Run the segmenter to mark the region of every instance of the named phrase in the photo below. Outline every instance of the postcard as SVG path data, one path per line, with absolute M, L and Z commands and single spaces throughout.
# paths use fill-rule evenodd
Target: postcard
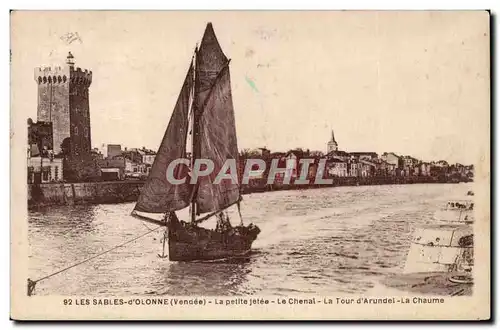
M 22 11 L 11 11 L 11 318 L 17 320 L 485 320 L 490 318 L 490 17 L 489 11 Z

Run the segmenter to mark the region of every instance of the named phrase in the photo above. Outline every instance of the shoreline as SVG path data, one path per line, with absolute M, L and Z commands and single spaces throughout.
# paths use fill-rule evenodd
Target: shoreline
M 114 204 L 132 202 L 137 201 L 139 194 L 145 181 L 133 180 L 126 180 L 124 181 L 86 182 L 72 183 L 56 183 L 28 184 L 28 209 L 49 206 L 60 206 L 80 204 Z M 431 184 L 459 183 L 443 180 L 439 180 L 433 177 L 339 177 L 334 179 L 333 184 L 310 185 L 278 184 L 269 185 L 265 182 L 256 180 L 253 184 L 243 186 L 241 190 L 242 195 L 288 190 L 303 190 L 350 186 L 381 185 Z

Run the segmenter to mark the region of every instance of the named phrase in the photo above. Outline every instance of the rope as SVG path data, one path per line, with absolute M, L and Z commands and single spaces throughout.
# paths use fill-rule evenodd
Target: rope
M 36 283 L 49 278 L 63 272 L 82 264 L 94 259 L 105 254 L 121 247 L 127 244 L 135 241 L 149 234 L 154 231 L 164 226 L 159 226 L 154 228 L 139 236 L 118 245 L 114 247 L 97 254 L 84 260 L 67 267 L 34 281 L 28 278 L 28 296 L 31 296 L 35 288 Z
M 141 224 L 144 224 L 142 225 L 148 229 L 149 230 L 153 230 L 151 228 L 147 226 L 144 222 L 141 221 Z

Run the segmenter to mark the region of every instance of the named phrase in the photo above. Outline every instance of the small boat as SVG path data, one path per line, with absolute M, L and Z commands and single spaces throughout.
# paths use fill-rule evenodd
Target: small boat
M 474 223 L 474 202 L 471 200 L 462 199 L 464 200 L 449 200 L 443 208 L 435 212 L 434 217 L 438 221 L 450 223 Z
M 206 176 L 200 176 L 192 185 L 190 179 L 193 174 L 192 170 L 196 160 L 203 159 L 212 161 L 216 170 L 223 169 L 228 159 L 238 161 L 238 151 L 234 113 L 230 80 L 229 60 L 224 54 L 219 44 L 211 23 L 207 24 L 200 46 L 195 51 L 177 101 L 150 172 L 132 213 L 135 217 L 165 226 L 166 230 L 164 238 L 168 239 L 168 258 L 172 261 L 206 261 L 240 257 L 248 254 L 254 241 L 260 232 L 259 228 L 252 224 L 245 226 L 241 216 L 240 204 L 242 200 L 240 181 L 224 179 L 217 184 L 213 183 L 218 171 Z M 175 185 L 168 177 L 167 169 L 173 160 L 189 158 L 189 165 L 181 164 L 174 168 L 173 178 L 177 180 L 187 179 Z M 232 225 L 227 214 L 227 208 L 237 206 L 240 223 L 237 227 Z M 189 207 L 190 221 L 179 220 L 175 212 Z M 213 217 L 217 218 L 216 228 L 210 229 L 199 226 L 204 221 Z M 164 214 L 163 220 L 157 220 L 144 214 Z M 165 250 L 160 257 L 165 257 Z

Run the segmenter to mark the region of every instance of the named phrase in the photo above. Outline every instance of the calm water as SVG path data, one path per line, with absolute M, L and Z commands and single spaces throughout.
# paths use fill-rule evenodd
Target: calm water
M 271 295 L 362 293 L 371 289 L 382 277 L 402 270 L 413 229 L 419 225 L 433 222 L 432 215 L 449 198 L 465 195 L 472 187 L 468 184 L 444 185 L 426 185 L 372 186 L 328 188 L 303 191 L 288 191 L 245 195 L 242 210 L 245 223 L 253 222 L 263 230 L 254 244 L 254 251 L 248 261 L 237 263 L 178 263 L 158 258 L 156 254 L 161 253 L 163 233 L 161 229 L 105 255 L 39 283 L 36 290 L 37 295 L 61 294 L 66 295 L 218 295 L 248 294 Z M 30 256 L 30 278 L 37 279 L 137 236 L 156 226 L 136 220 L 129 215 L 134 203 L 123 204 L 64 207 L 55 207 L 30 212 L 29 226 Z

